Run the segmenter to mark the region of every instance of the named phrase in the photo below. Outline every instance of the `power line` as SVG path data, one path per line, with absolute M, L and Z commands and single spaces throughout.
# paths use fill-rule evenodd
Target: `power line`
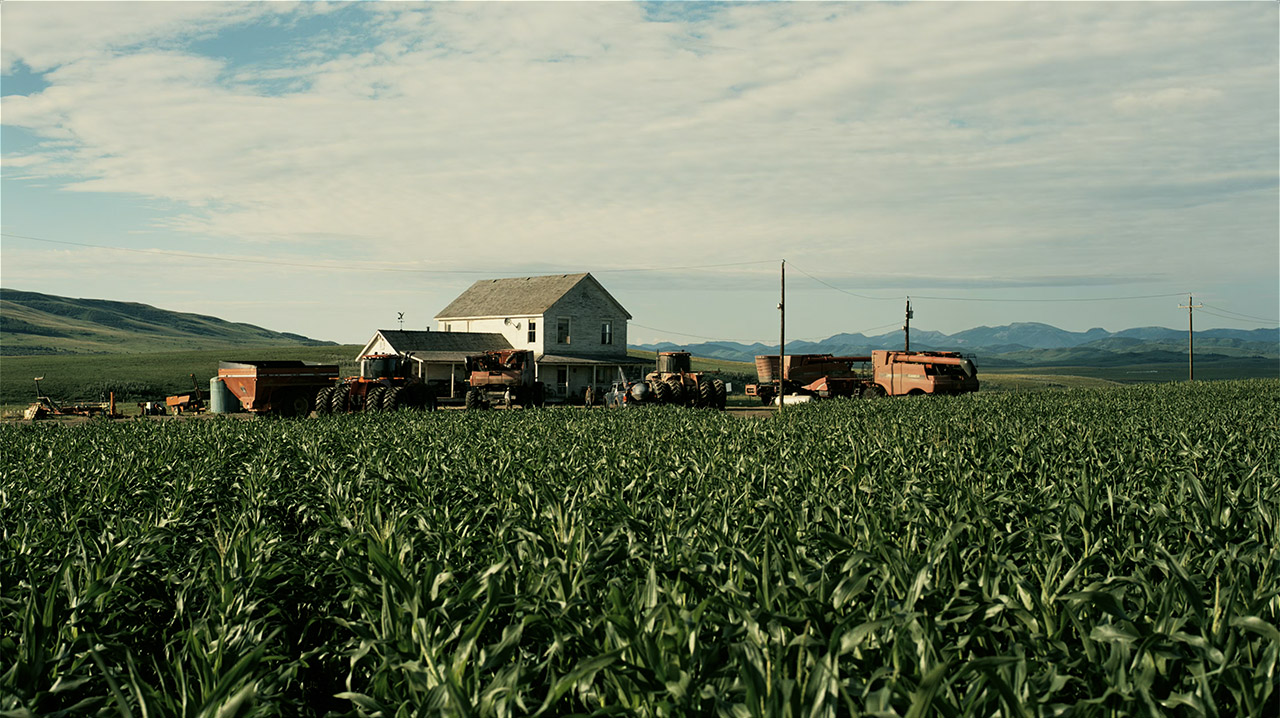
M 1266 320 L 1250 318 L 1244 318 L 1237 316 L 1230 316 L 1226 314 L 1222 314 L 1208 309 L 1209 305 L 1202 304 L 1197 307 L 1203 313 L 1235 322 L 1254 323 L 1259 323 L 1273 325 L 1280 323 L 1275 320 Z
M 1202 302 L 1203 306 L 1209 308 L 1222 312 L 1233 315 L 1240 318 L 1257 320 L 1269 324 L 1280 324 L 1280 320 L 1266 318 L 1253 316 L 1240 313 L 1220 307 Z
M 324 264 L 223 256 L 154 249 L 139 249 L 51 239 L 10 233 L 0 233 L 0 236 L 46 243 L 157 256 L 167 256 L 191 259 L 275 266 L 283 266 L 340 271 L 357 271 L 428 274 L 519 274 L 523 273 L 488 269 L 477 270 L 465 269 L 424 269 L 400 267 L 382 267 L 353 264 Z M 616 268 L 612 269 L 592 269 L 592 273 L 614 273 L 695 270 L 771 263 L 776 260 L 755 260 L 749 261 L 700 265 Z M 558 274 L 571 272 L 544 271 L 548 274 Z
M 1000 302 L 1016 303 L 1035 302 L 1074 302 L 1115 301 L 1177 297 L 1184 296 L 1184 292 L 1150 295 L 1080 298 L 1059 298 L 1055 299 L 1037 298 L 1016 299 L 1002 298 L 958 297 L 922 295 L 913 292 L 910 296 L 914 298 L 941 301 Z M 816 281 L 836 291 L 863 299 L 881 301 L 900 301 L 903 297 L 877 297 L 860 294 L 837 287 L 789 263 L 788 266 Z

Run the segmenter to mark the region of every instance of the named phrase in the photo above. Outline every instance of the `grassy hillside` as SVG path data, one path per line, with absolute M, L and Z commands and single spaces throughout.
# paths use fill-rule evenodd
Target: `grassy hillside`
M 174 351 L 239 347 L 320 346 L 332 344 L 289 333 L 276 332 L 249 324 L 228 322 L 211 316 L 169 311 L 144 304 L 91 299 L 76 299 L 0 288 L 0 355 L 9 356 Z

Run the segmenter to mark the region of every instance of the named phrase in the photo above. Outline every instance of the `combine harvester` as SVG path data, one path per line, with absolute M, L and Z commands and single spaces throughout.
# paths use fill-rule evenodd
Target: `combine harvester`
M 467 357 L 465 361 L 465 368 L 468 373 L 468 389 L 465 396 L 465 408 L 469 410 L 486 409 L 498 404 L 510 409 L 517 404 L 522 407 L 541 406 L 545 400 L 545 387 L 535 379 L 533 352 L 528 350 L 495 350 Z
M 755 358 L 759 383 L 746 385 L 746 395 L 758 397 L 763 405 L 776 404 L 780 394 L 787 403 L 800 402 L 823 398 L 872 398 L 890 396 L 949 395 L 977 392 L 980 386 L 973 361 L 957 352 L 921 352 L 874 350 L 870 356 L 835 356 L 827 354 L 807 354 L 787 355 L 780 377 L 778 355 L 759 356 Z

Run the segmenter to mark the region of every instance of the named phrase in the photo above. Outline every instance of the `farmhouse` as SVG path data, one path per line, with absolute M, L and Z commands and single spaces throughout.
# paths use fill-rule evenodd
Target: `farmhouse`
M 569 402 L 580 398 L 588 385 L 595 385 L 599 393 L 622 372 L 632 377 L 647 361 L 629 357 L 626 350 L 627 323 L 631 316 L 590 273 L 479 280 L 436 315 L 436 331 L 408 331 L 380 330 L 360 354 L 400 354 L 414 361 L 415 374 L 432 385 L 440 396 L 459 397 L 466 387 L 465 357 L 494 349 L 527 349 L 534 352 L 537 379 L 545 385 L 548 398 Z

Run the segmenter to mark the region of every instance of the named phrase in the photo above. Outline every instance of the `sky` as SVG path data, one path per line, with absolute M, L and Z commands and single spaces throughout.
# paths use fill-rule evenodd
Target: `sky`
M 1275 328 L 1280 317 L 1280 6 L 1272 2 L 1178 3 L 484 3 L 12 2 L 0 4 L 0 285 L 66 296 L 140 302 L 345 343 L 363 343 L 379 328 L 425 328 L 454 297 L 479 279 L 589 271 L 632 313 L 629 342 L 778 341 L 781 262 L 785 260 L 787 340 L 896 330 L 910 295 L 915 328 L 947 332 L 1019 322 L 1043 322 L 1071 330 L 1187 325 L 1187 299 L 1194 296 L 1196 328 Z

